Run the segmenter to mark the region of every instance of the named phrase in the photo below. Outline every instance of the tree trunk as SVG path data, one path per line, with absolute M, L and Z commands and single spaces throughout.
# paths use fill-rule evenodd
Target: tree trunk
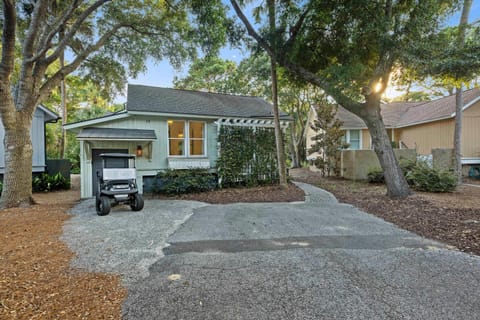
M 462 155 L 462 145 L 461 147 L 462 139 L 461 140 L 462 132 L 463 104 L 463 90 L 461 85 L 456 87 L 456 109 L 455 118 L 454 141 L 454 157 L 453 162 L 455 174 L 457 178 L 457 184 L 462 184 L 462 165 L 461 161 Z M 462 13 L 459 24 L 458 44 L 459 48 L 464 46 L 465 38 L 465 28 L 468 23 L 468 19 L 472 3 L 472 0 L 464 0 L 464 3 Z
M 285 154 L 283 140 L 283 136 L 280 124 L 279 116 L 278 101 L 278 91 L 277 70 L 275 52 L 270 56 L 271 64 L 272 90 L 272 97 L 274 118 L 274 122 L 276 143 L 277 157 L 279 176 L 279 182 L 282 187 L 287 185 L 286 171 Z M 267 3 L 269 15 L 269 23 L 270 31 L 274 32 L 276 27 L 275 22 L 276 17 L 275 4 L 275 0 L 268 0 Z M 274 46 L 275 48 L 275 39 L 273 39 Z
M 32 120 L 32 115 L 27 112 L 17 111 L 15 115 L 15 124 L 5 124 L 5 136 L 4 140 L 5 158 L 5 171 L 3 183 L 3 188 L 0 200 L 0 207 L 5 208 L 12 207 L 27 206 L 32 203 L 32 160 L 33 152 L 30 131 Z M 29 167 L 29 171 L 24 169 Z
M 275 135 L 276 143 L 277 157 L 279 176 L 279 182 L 281 186 L 287 186 L 286 171 L 285 154 L 283 140 L 283 136 L 280 124 L 279 115 L 278 102 L 277 83 L 277 79 L 276 62 L 271 58 L 271 65 L 272 87 L 272 95 L 273 105 L 274 119 Z
M 457 184 L 462 184 L 462 150 L 461 145 L 462 141 L 461 137 L 462 137 L 463 100 L 463 91 L 461 87 L 456 89 L 456 114 L 455 118 L 454 141 L 454 157 L 453 161 L 454 171 L 457 178 Z
M 396 158 L 391 144 L 391 140 L 386 131 L 380 112 L 380 99 L 372 99 L 372 101 L 367 101 L 366 106 L 365 113 L 362 117 L 366 124 L 372 138 L 373 147 L 384 173 L 385 181 L 387 188 L 387 196 L 394 198 L 404 198 L 411 194 L 411 191 Z
M 66 130 L 64 127 L 67 122 L 67 117 L 66 90 L 65 77 L 62 76 L 62 79 L 60 83 L 61 100 L 62 120 L 62 131 L 60 147 L 60 158 L 65 158 L 66 140 Z M 60 68 L 63 68 L 65 63 L 64 54 L 63 49 L 59 57 L 60 64 Z M 59 32 L 60 41 L 62 41 L 65 33 L 64 28 L 61 28 Z
M 291 168 L 296 168 L 300 167 L 299 153 L 297 141 L 296 136 L 296 127 L 295 122 L 292 123 L 291 134 L 291 153 L 292 163 Z

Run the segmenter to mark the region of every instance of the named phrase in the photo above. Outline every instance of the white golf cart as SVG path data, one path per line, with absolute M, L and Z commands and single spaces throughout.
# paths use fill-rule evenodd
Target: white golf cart
M 112 206 L 119 204 L 128 204 L 133 211 L 139 211 L 143 209 L 144 203 L 142 196 L 138 192 L 136 181 L 135 156 L 128 154 L 105 153 L 100 155 L 102 162 L 102 170 L 97 172 L 96 209 L 98 216 L 108 215 Z

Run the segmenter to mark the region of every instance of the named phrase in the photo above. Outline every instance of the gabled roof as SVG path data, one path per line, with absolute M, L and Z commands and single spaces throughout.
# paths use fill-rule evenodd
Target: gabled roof
M 384 123 L 387 128 L 397 128 L 404 127 L 441 120 L 453 118 L 455 115 L 455 95 L 451 95 L 446 97 L 431 101 L 425 102 L 395 102 L 381 105 L 381 113 Z M 360 118 L 339 105 L 336 117 L 343 122 L 342 129 L 361 129 L 366 128 L 364 121 Z M 464 91 L 463 95 L 464 101 L 464 109 L 466 109 L 478 101 L 480 101 L 480 88 L 476 88 Z
M 397 123 L 397 127 L 403 127 L 423 123 L 437 121 L 439 120 L 453 118 L 455 115 L 456 101 L 455 103 L 456 95 L 451 95 L 439 99 L 423 103 L 408 109 L 408 110 Z M 480 88 L 474 88 L 463 92 L 464 106 L 465 109 L 480 99 Z
M 384 123 L 387 128 L 395 127 L 396 124 L 406 112 L 410 107 L 414 106 L 419 104 L 419 102 L 396 102 L 388 104 L 381 104 L 381 113 Z M 359 117 L 344 108 L 339 105 L 336 117 L 343 122 L 342 127 L 344 129 L 354 129 L 367 128 L 365 122 Z
M 221 94 L 205 92 L 164 88 L 140 85 L 134 85 L 128 84 L 127 105 L 126 107 L 128 112 L 148 112 L 172 114 L 179 114 L 203 116 L 228 117 L 249 118 L 273 118 L 273 108 L 271 104 L 262 99 L 257 97 L 233 95 Z M 280 114 L 283 119 L 288 117 L 287 113 L 281 112 Z

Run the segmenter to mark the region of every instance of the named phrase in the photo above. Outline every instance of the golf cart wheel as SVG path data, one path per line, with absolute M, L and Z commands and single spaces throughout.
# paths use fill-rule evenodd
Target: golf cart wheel
M 97 214 L 100 216 L 108 215 L 111 209 L 110 198 L 102 195 L 96 203 Z
M 142 210 L 144 206 L 144 202 L 142 196 L 139 194 L 134 194 L 132 198 L 130 206 L 133 211 L 138 211 Z

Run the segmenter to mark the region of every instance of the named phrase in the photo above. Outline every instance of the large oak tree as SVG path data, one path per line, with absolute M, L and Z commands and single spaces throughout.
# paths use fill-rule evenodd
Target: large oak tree
M 345 108 L 363 119 L 371 134 L 374 150 L 384 171 L 388 195 L 392 197 L 405 197 L 410 194 L 410 190 L 396 159 L 380 113 L 381 98 L 387 87 L 390 75 L 395 64 L 401 64 L 409 51 L 420 43 L 427 40 L 429 35 L 435 32 L 441 19 L 452 6 L 452 1 L 425 0 L 421 1 L 368 0 L 278 1 L 269 1 L 268 4 L 277 6 L 276 30 L 272 30 L 261 25 L 257 29 L 247 18 L 237 0 L 230 0 L 231 4 L 237 16 L 243 23 L 249 35 L 254 38 L 260 47 L 277 61 L 282 66 L 297 77 L 318 86 Z
M 210 50 L 218 49 L 219 44 L 223 42 L 231 26 L 224 17 L 224 5 L 216 1 L 150 0 L 73 0 L 69 1 L 49 0 L 2 0 L 0 9 L 2 33 L 0 70 L 0 115 L 5 131 L 4 145 L 5 149 L 5 167 L 3 191 L 0 200 L 0 207 L 11 207 L 31 204 L 32 158 L 32 148 L 30 129 L 35 108 L 47 98 L 65 76 L 76 71 L 83 72 L 104 86 L 123 83 L 127 75 L 134 76 L 145 69 L 145 62 L 149 56 L 154 59 L 170 58 L 171 63 L 177 66 L 188 57 L 195 56 L 199 48 Z M 52 75 L 45 71 L 56 62 L 60 66 Z M 64 53 L 68 61 L 63 66 L 58 62 Z

